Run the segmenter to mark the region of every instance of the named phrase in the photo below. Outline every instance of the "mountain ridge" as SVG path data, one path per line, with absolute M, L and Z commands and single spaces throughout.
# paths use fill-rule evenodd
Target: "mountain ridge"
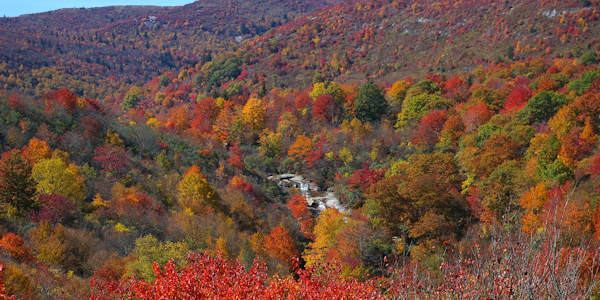
M 39 95 L 46 89 L 54 87 L 61 82 L 74 82 L 68 86 L 79 92 L 95 90 L 95 81 L 112 77 L 117 80 L 140 83 L 162 72 L 209 60 L 212 55 L 237 47 L 236 38 L 246 38 L 263 33 L 272 27 L 286 22 L 296 15 L 323 7 L 337 1 L 300 1 L 292 0 L 280 1 L 266 0 L 246 1 L 230 0 L 223 2 L 211 0 L 196 2 L 177 7 L 125 6 L 82 9 L 66 9 L 12 18 L 0 18 L 0 62 L 6 65 L 0 69 L 0 87 L 33 90 Z M 53 76 L 61 78 L 39 88 L 32 78 Z M 16 77 L 12 81 L 7 78 L 11 73 Z M 106 93 L 96 92 L 88 95 L 93 96 Z M 80 80 L 83 87 L 74 87 Z
M 571 55 L 566 51 L 573 48 L 592 49 L 599 47 L 598 2 L 584 3 L 580 1 L 466 1 L 368 1 L 357 4 L 342 4 L 308 14 L 251 40 L 243 49 L 261 73 L 282 73 L 283 82 L 293 82 L 300 77 L 305 85 L 310 77 L 305 73 L 319 73 L 327 79 L 351 80 L 358 74 L 368 73 L 365 79 L 385 79 L 429 72 L 464 71 L 468 68 L 480 64 L 522 58 L 532 55 Z M 275 44 L 275 47 L 267 48 L 268 43 Z

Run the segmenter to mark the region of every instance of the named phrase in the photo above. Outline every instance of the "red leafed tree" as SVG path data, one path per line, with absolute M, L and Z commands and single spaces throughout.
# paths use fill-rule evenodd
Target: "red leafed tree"
M 20 95 L 16 93 L 12 93 L 8 98 L 8 105 L 13 109 L 21 109 L 22 107 L 22 100 Z
M 301 110 L 309 106 L 312 102 L 312 100 L 308 94 L 309 93 L 303 92 L 302 92 L 297 95 L 296 96 L 294 100 L 294 105 L 296 109 L 300 111 Z
M 243 169 L 244 167 L 244 162 L 243 162 L 241 150 L 238 143 L 235 143 L 230 147 L 229 152 L 229 157 L 227 161 L 232 167 L 239 169 Z
M 102 169 L 106 172 L 110 172 L 116 174 L 120 174 L 126 171 L 129 167 L 131 163 L 126 151 L 121 147 L 113 145 L 108 144 L 101 146 L 97 147 L 95 151 L 95 156 L 93 157 L 93 161 L 99 164 Z
M 219 111 L 213 98 L 204 98 L 194 105 L 193 116 L 190 122 L 190 127 L 195 130 L 199 131 L 201 133 L 207 133 L 211 131 L 213 122 L 215 121 L 218 115 Z
M 467 203 L 469 207 L 469 209 L 473 215 L 480 219 L 484 219 L 482 217 L 484 214 L 484 209 L 485 209 L 481 202 L 481 199 L 479 189 L 475 186 L 473 186 L 469 188 L 467 197 L 466 198 Z
M 82 99 L 86 106 L 85 107 L 86 110 L 91 111 L 102 112 L 103 110 L 101 105 L 99 101 L 95 99 L 85 98 L 83 99 Z
M 451 76 L 444 84 L 445 95 L 450 98 L 460 99 L 465 98 L 468 94 L 468 86 L 463 79 L 458 76 Z
M 435 110 L 430 112 L 421 119 L 418 126 L 413 134 L 412 141 L 416 146 L 428 148 L 433 146 L 438 141 L 438 137 L 440 133 L 444 126 L 445 122 L 447 118 L 447 112 L 444 110 Z
M 111 281 L 96 277 L 91 279 L 91 300 L 118 299 L 268 299 L 384 299 L 377 284 L 373 281 L 362 282 L 354 279 L 339 278 L 340 271 L 332 267 L 326 266 L 318 272 L 298 269 L 296 273 L 297 279 L 290 276 L 269 278 L 265 265 L 257 262 L 248 271 L 237 261 L 223 259 L 222 257 L 199 254 L 190 254 L 187 266 L 178 271 L 172 260 L 162 268 L 155 263 L 154 270 L 157 279 L 152 282 L 134 279 L 124 279 L 120 281 Z
M 110 212 L 120 219 L 128 223 L 130 222 L 138 225 L 151 226 L 162 223 L 165 210 L 162 204 L 151 196 L 135 187 L 125 187 L 120 184 L 116 184 L 112 190 L 113 198 L 111 202 Z
M 292 215 L 297 221 L 300 227 L 301 232 L 307 237 L 313 238 L 313 232 L 314 220 L 312 215 L 307 206 L 306 200 L 303 196 L 299 194 L 295 194 L 288 201 L 287 205 L 290 210 Z
M 547 199 L 543 205 L 541 214 L 542 224 L 551 224 L 552 226 L 547 225 L 547 230 L 552 229 L 564 229 L 567 227 L 573 227 L 576 225 L 573 221 L 572 214 L 574 212 L 574 208 L 572 204 L 576 203 L 575 199 L 569 199 L 569 193 L 574 185 L 568 181 L 566 183 L 552 188 L 547 191 Z
M 439 86 L 443 85 L 445 80 L 445 75 L 430 73 L 426 75 L 426 79 L 434 82 Z
M 590 164 L 588 168 L 588 172 L 592 175 L 600 175 L 600 152 L 597 152 L 591 159 Z
M 58 104 L 62 106 L 66 110 L 71 113 L 76 109 L 77 105 L 77 97 L 74 93 L 69 90 L 65 88 L 60 88 L 62 89 L 57 90 L 46 95 L 46 110 L 51 111 L 54 104 Z
M 232 188 L 248 193 L 252 193 L 253 191 L 253 186 L 242 178 L 242 177 L 236 175 L 231 178 L 229 184 Z
M 365 164 L 362 168 L 357 170 L 353 171 L 352 175 L 348 178 L 348 185 L 358 188 L 363 192 L 367 190 L 370 186 L 374 184 L 382 178 L 384 174 L 384 171 L 380 169 L 370 169 L 368 165 Z
M 326 137 L 325 135 L 321 135 L 316 143 L 313 144 L 312 150 L 310 150 L 307 154 L 305 158 L 306 163 L 308 167 L 313 167 L 323 158 L 325 151 L 324 152 L 326 141 L 327 143 Z
M 332 120 L 334 116 L 335 111 L 335 105 L 333 96 L 329 95 L 321 95 L 316 98 L 313 107 L 313 118 L 319 120 L 328 122 Z
M 471 131 L 488 121 L 492 114 L 488 107 L 486 103 L 480 102 L 467 108 L 463 115 L 463 122 L 465 126 L 466 131 Z
M 444 84 L 444 89 L 447 90 L 452 90 L 458 87 L 464 83 L 462 79 L 458 76 L 453 76 L 446 80 L 446 81 Z
M 38 222 L 42 221 L 46 221 L 52 223 L 59 223 L 64 221 L 75 211 L 75 207 L 72 201 L 67 198 L 60 195 L 48 194 L 43 194 L 38 197 L 38 201 L 40 206 L 39 210 L 33 214 L 33 220 Z
M 517 111 L 525 107 L 529 98 L 532 96 L 532 92 L 528 87 L 524 86 L 516 86 L 510 93 L 507 98 L 504 104 L 503 112 L 508 112 Z
M 190 255 L 188 265 L 179 272 L 172 261 L 166 264 L 162 270 L 159 265 L 155 263 L 154 270 L 157 279 L 151 283 L 141 280 L 124 280 L 120 282 L 106 281 L 93 277 L 91 281 L 92 294 L 91 299 L 96 300 L 105 299 L 126 298 L 149 299 L 256 299 L 264 295 L 264 286 L 268 277 L 264 265 L 256 264 L 247 272 L 243 266 L 233 261 L 228 261 L 221 258 L 204 255 Z

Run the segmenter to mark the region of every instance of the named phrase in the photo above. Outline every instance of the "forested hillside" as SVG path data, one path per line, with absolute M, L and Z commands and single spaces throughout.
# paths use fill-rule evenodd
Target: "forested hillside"
M 306 84 L 316 76 L 329 80 L 338 79 L 344 81 L 353 80 L 380 79 L 390 83 L 398 76 L 422 76 L 429 72 L 462 72 L 470 70 L 483 63 L 494 63 L 527 57 L 533 55 L 568 55 L 599 45 L 599 35 L 597 1 L 480 1 L 472 0 L 450 1 L 382 1 L 350 2 L 306 15 L 245 43 L 242 52 L 250 65 L 258 72 L 265 75 L 276 86 L 295 86 L 299 83 Z
M 164 71 L 210 61 L 214 55 L 237 48 L 238 43 L 288 21 L 299 15 L 336 2 L 336 0 L 320 1 L 274 0 L 246 1 L 235 0 L 219 1 L 197 1 L 183 7 L 148 7 L 128 6 L 84 9 L 65 9 L 46 13 L 27 15 L 16 18 L 0 18 L 0 87 L 11 89 L 18 88 L 27 92 L 35 92 L 38 96 L 46 90 L 67 86 L 81 95 L 96 97 L 105 95 L 119 86 L 121 82 L 130 83 L 140 83 Z
M 496 298 L 572 299 L 600 297 L 600 147 L 600 62 L 598 44 L 598 3 L 593 1 L 551 2 L 516 1 L 511 2 L 373 1 L 330 2 L 326 8 L 313 1 L 292 1 L 272 9 L 273 2 L 254 1 L 238 5 L 249 13 L 242 23 L 231 24 L 195 9 L 213 9 L 212 2 L 200 1 L 180 8 L 128 7 L 61 11 L 0 21 L 51 24 L 55 13 L 80 18 L 92 14 L 90 23 L 100 24 L 117 15 L 139 21 L 140 16 L 157 15 L 156 34 L 178 34 L 169 47 L 197 46 L 182 51 L 194 57 L 209 48 L 182 37 L 196 29 L 216 38 L 213 53 L 198 61 L 177 60 L 176 64 L 137 73 L 125 68 L 120 74 L 96 74 L 88 79 L 77 78 L 76 72 L 87 72 L 85 66 L 73 66 L 70 78 L 37 76 L 33 62 L 22 70 L 40 82 L 36 87 L 15 80 L 0 93 L 0 295 L 14 295 L 18 298 L 112 299 L 203 298 L 467 299 Z M 238 24 L 255 24 L 240 45 L 236 40 Z M 123 24 L 104 32 L 130 32 L 115 36 L 127 38 L 134 28 Z M 118 57 L 123 51 L 106 56 L 143 63 L 146 56 Z M 282 18 L 261 30 L 265 13 Z M 335 69 L 341 50 L 349 63 Z M 82 33 L 95 26 L 81 24 L 70 29 Z M 4 74 L 17 78 L 7 59 Z M 195 23 L 183 15 L 210 18 Z M 131 81 L 115 80 L 109 76 L 131 76 Z M 235 48 L 219 51 L 226 43 L 239 44 Z M 116 50 L 129 41 L 115 39 Z M 90 49 L 102 51 L 96 40 Z M 28 25 L 13 25 L 25 32 Z

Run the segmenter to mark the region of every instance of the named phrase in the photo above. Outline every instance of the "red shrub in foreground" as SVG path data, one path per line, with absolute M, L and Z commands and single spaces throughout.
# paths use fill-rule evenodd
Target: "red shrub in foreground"
M 301 270 L 297 272 L 297 280 L 290 276 L 283 278 L 276 277 L 269 279 L 265 265 L 258 263 L 248 270 L 236 261 L 200 254 L 193 254 L 189 256 L 189 265 L 178 271 L 172 262 L 167 263 L 162 270 L 156 263 L 154 268 L 157 279 L 151 283 L 135 279 L 123 280 L 118 282 L 101 280 L 95 278 L 91 279 L 92 294 L 91 299 L 126 299 L 130 298 L 143 299 L 288 299 L 377 299 L 383 298 L 378 289 L 372 282 L 359 282 L 355 280 L 341 279 L 331 270 L 320 271 L 318 275 L 310 271 Z

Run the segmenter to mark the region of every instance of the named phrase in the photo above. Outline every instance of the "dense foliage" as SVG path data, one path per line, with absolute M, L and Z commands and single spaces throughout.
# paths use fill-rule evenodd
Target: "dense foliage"
M 501 59 L 482 61 L 476 67 L 451 73 L 414 62 L 412 78 L 389 71 L 367 51 L 382 40 L 373 24 L 393 25 L 394 12 L 413 13 L 424 32 L 434 32 L 433 20 L 470 6 L 471 1 L 423 3 L 410 5 L 402 1 L 368 1 L 363 4 L 340 4 L 293 20 L 242 44 L 243 51 L 232 51 L 190 63 L 180 62 L 157 74 L 142 72 L 136 82 L 93 81 L 105 97 L 95 100 L 98 90 L 82 91 L 74 87 L 91 87 L 89 78 L 60 79 L 32 86 L 22 82 L 6 84 L 0 95 L 0 297 L 113 299 L 120 298 L 463 298 L 583 298 L 600 296 L 600 188 L 600 69 L 596 40 L 577 47 L 579 40 L 596 32 L 598 13 L 594 1 L 556 6 L 565 11 L 541 11 L 541 20 L 558 26 L 549 39 L 542 38 L 541 25 L 495 21 L 503 46 L 513 33 L 527 27 L 528 36 Z M 324 64 L 365 75 L 376 64 L 385 72 L 366 80 L 348 80 L 319 68 L 294 64 L 303 58 L 311 64 L 344 47 Z M 178 33 L 170 45 L 181 46 L 200 37 L 182 41 L 193 24 L 178 24 L 177 14 L 198 4 L 166 10 L 173 21 L 161 25 L 160 34 Z M 345 44 L 331 41 L 338 31 L 354 32 L 343 14 L 372 20 Z M 486 26 L 458 22 L 459 14 L 443 22 L 458 36 L 473 34 Z M 108 15 L 153 13 L 160 8 L 106 9 Z M 528 13 L 532 1 L 515 1 L 510 14 Z M 249 37 L 259 28 L 235 23 Z M 47 78 L 24 67 L 24 74 L 44 82 Z M 0 20 L 17 25 L 37 16 Z M 457 67 L 471 60 L 449 55 Z M 289 184 L 301 174 L 308 186 Z M 384 60 L 404 64 L 397 52 Z M 268 70 L 294 73 L 266 76 Z M 51 13 L 78 16 L 76 10 Z M 541 8 L 553 7 L 552 1 L 542 1 Z M 43 14 L 36 17 L 48 22 L 54 18 Z M 300 46 L 297 34 L 310 41 Z M 526 44 L 534 36 L 541 45 Z M 262 10 L 269 0 L 249 11 Z M 556 49 L 541 50 L 550 42 Z M 314 7 L 310 0 L 301 11 Z M 487 9 L 501 10 L 496 2 Z M 116 47 L 125 44 L 115 36 Z

